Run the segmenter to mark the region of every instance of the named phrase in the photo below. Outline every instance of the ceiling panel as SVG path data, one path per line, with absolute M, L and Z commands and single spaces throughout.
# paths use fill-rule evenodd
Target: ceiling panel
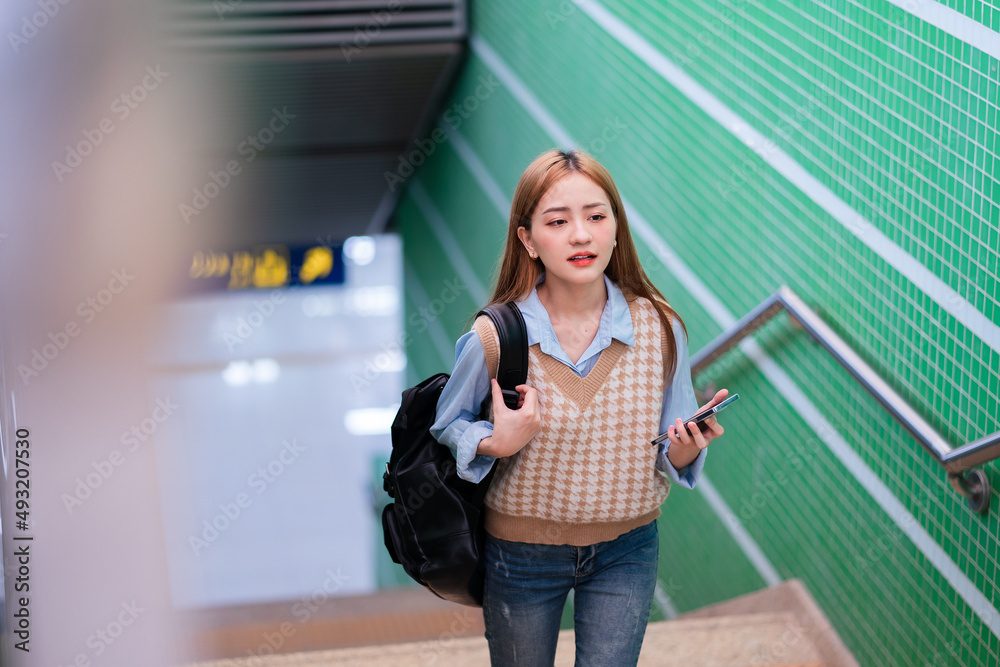
M 300 243 L 382 231 L 401 188 L 390 189 L 385 173 L 393 173 L 411 141 L 427 133 L 465 52 L 465 3 L 332 2 L 317 0 L 282 3 L 245 0 L 235 4 L 238 11 L 219 17 L 209 4 L 175 0 L 169 4 L 168 34 L 177 60 L 186 71 L 199 72 L 199 91 L 211 91 L 211 121 L 205 122 L 206 104 L 195 105 L 179 114 L 177 138 L 193 156 L 211 166 L 235 158 L 241 161 L 242 172 L 224 194 L 232 220 L 204 230 L 197 243 L 218 246 L 254 243 Z M 301 34 L 311 35 L 307 46 L 300 40 L 254 42 L 252 37 Z M 270 142 L 249 161 L 246 140 L 261 135 Z M 192 188 L 205 181 L 204 168 L 192 169 Z M 233 35 L 244 35 L 249 41 L 231 41 Z M 276 114 L 288 120 L 271 126 Z M 367 29 L 370 41 L 355 38 Z

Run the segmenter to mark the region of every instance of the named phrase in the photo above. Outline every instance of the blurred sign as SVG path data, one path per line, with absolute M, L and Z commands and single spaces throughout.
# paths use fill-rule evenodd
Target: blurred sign
M 342 247 L 321 245 L 290 248 L 284 245 L 255 246 L 252 250 L 224 251 L 199 251 L 194 253 L 188 271 L 189 285 L 196 290 L 215 290 L 269 289 L 294 286 L 343 284 L 345 280 Z

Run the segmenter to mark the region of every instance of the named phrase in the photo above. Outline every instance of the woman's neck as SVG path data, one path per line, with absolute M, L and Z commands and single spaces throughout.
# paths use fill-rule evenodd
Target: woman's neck
M 594 314 L 603 312 L 608 296 L 606 286 L 602 276 L 601 280 L 586 284 L 575 284 L 552 280 L 547 275 L 545 280 L 537 289 L 538 298 L 547 311 L 550 319 L 553 323 L 591 318 Z

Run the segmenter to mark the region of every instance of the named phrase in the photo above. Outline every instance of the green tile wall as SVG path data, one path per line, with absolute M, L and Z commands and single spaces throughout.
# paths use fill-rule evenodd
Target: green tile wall
M 1000 324 L 1000 166 L 997 131 L 1000 63 L 889 2 L 670 2 L 606 0 L 606 7 L 860 214 L 855 236 L 570 2 L 472 2 L 471 32 L 489 45 L 568 132 L 608 167 L 625 196 L 673 249 L 690 252 L 690 266 L 736 317 L 746 313 L 783 283 L 795 290 L 954 446 L 1000 430 L 1000 356 L 865 244 L 865 233 L 882 232 L 995 324 Z M 884 511 L 748 359 L 736 350 L 697 380 L 737 389 L 745 400 L 726 417 L 727 436 L 713 445 L 705 472 L 783 578 L 802 579 L 862 665 L 1000 664 L 1000 641 Z M 985 517 L 973 515 L 947 483 L 939 465 L 815 344 L 781 317 L 756 334 L 758 342 L 993 606 L 997 609 L 998 502 Z M 660 581 L 680 612 L 763 587 L 764 583 L 699 491 L 676 488 L 664 504 Z M 507 224 L 452 144 L 445 140 L 415 173 L 482 285 L 490 287 Z M 556 141 L 503 85 L 454 126 L 508 199 L 524 166 Z M 415 291 L 432 298 L 459 274 L 412 195 L 404 194 L 394 218 L 420 289 L 407 285 L 408 322 L 421 307 Z M 640 244 L 644 266 L 688 324 L 693 351 L 721 332 L 718 325 L 651 251 Z M 453 358 L 413 326 L 408 371 L 412 381 L 451 367 Z M 433 318 L 450 347 L 480 303 L 466 289 Z M 472 52 L 447 105 L 460 104 L 493 72 Z M 988 2 L 942 3 L 997 32 L 1000 9 Z M 617 136 L 604 145 L 593 142 L 610 126 Z M 1000 482 L 996 463 L 983 467 L 995 485 Z

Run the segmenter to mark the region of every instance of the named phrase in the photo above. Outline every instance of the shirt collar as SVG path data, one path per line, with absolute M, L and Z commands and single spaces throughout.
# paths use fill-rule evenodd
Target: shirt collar
M 593 342 L 578 363 L 585 361 L 589 356 L 610 346 L 612 338 L 632 347 L 635 343 L 633 326 L 627 302 L 620 288 L 604 274 L 608 299 L 601 316 L 598 332 Z M 528 335 L 528 345 L 539 344 L 542 352 L 571 364 L 558 342 L 548 314 L 537 295 L 537 286 L 545 280 L 544 271 L 539 277 L 531 293 L 518 304 L 524 318 Z

